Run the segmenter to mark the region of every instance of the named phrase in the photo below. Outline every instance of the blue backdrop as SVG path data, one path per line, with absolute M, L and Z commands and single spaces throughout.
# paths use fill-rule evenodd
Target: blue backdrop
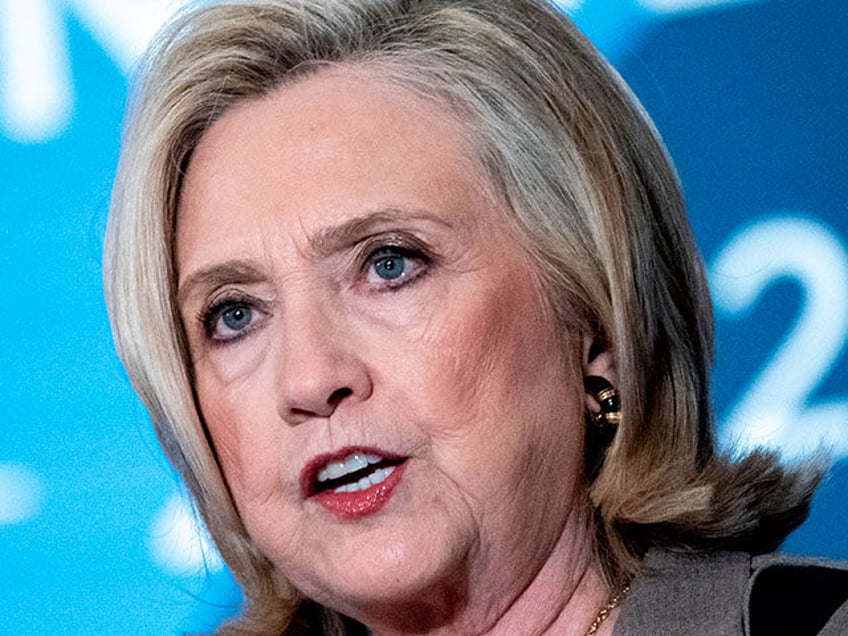
M 130 389 L 112 348 L 100 286 L 100 254 L 128 77 L 136 54 L 179 0 L 0 0 L 0 288 L 5 294 L 0 346 L 8 355 L 0 373 L 0 591 L 0 634 L 165 634 L 208 629 L 238 606 L 239 592 L 191 517 L 176 479 L 158 449 L 145 413 Z M 559 3 L 614 61 L 653 115 L 677 163 L 688 196 L 692 221 L 711 273 L 719 337 L 715 392 L 723 441 L 773 444 L 789 458 L 825 442 L 839 460 L 848 455 L 848 175 L 848 108 L 846 75 L 848 18 L 842 0 L 572 0 Z M 848 463 L 839 461 L 818 496 L 810 520 L 789 539 L 788 549 L 847 558 Z

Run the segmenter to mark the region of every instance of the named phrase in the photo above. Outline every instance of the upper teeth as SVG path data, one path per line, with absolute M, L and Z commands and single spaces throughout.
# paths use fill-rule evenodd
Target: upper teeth
M 324 482 L 328 480 L 340 478 L 348 474 L 359 471 L 370 465 L 376 464 L 383 460 L 380 456 L 360 453 L 352 453 L 343 460 L 331 462 L 319 471 L 317 478 L 318 482 Z

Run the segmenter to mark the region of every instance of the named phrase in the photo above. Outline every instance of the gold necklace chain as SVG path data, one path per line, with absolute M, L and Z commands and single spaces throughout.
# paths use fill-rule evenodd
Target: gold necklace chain
M 594 636 L 597 632 L 603 622 L 608 618 L 611 613 L 624 599 L 630 589 L 629 585 L 624 587 L 621 591 L 612 597 L 601 607 L 592 623 L 586 632 L 584 636 Z

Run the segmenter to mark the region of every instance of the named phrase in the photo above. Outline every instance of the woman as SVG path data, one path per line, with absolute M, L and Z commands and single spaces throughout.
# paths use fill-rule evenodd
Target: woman
M 769 569 L 746 554 L 771 551 L 805 518 L 819 469 L 785 470 L 766 452 L 731 461 L 714 450 L 709 389 L 713 334 L 708 291 L 673 169 L 648 119 L 621 81 L 567 19 L 542 0 L 277 0 L 199 8 L 180 17 L 162 34 L 147 59 L 126 132 L 106 244 L 106 289 L 118 350 L 172 460 L 184 477 L 217 546 L 245 590 L 246 611 L 220 634 L 338 633 L 579 634 L 739 633 L 764 623 L 754 608 L 777 592 L 743 598 L 751 575 Z M 807 624 L 824 623 L 846 597 L 841 592 Z

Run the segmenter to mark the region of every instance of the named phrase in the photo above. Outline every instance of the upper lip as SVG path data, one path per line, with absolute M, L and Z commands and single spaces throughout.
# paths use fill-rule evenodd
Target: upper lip
M 307 498 L 315 494 L 320 490 L 319 484 L 327 480 L 336 478 L 336 468 L 329 465 L 334 464 L 347 463 L 348 473 L 350 469 L 359 470 L 378 463 L 389 462 L 394 465 L 405 461 L 405 457 L 376 448 L 356 446 L 358 447 L 347 447 L 328 453 L 318 455 L 309 460 L 301 471 L 300 481 L 303 495 Z M 319 482 L 319 474 L 323 479 Z M 324 475 L 320 473 L 327 471 Z

